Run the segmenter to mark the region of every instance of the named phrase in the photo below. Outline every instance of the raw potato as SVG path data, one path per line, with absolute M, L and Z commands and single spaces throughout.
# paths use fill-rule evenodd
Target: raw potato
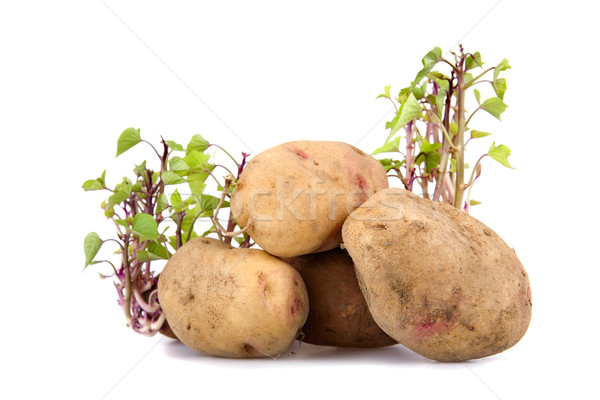
M 388 334 L 399 342 L 425 357 L 442 361 L 456 361 L 485 357 L 504 351 L 518 342 L 524 335 L 530 322 L 532 306 L 530 284 L 526 273 L 515 253 L 499 236 L 484 224 L 451 206 L 423 199 L 402 189 L 387 189 L 379 192 L 350 215 L 343 228 L 344 245 L 354 261 L 360 286 L 375 321 Z
M 260 250 L 252 249 L 235 249 L 219 240 L 208 238 L 198 238 L 190 241 L 180 248 L 170 259 L 162 272 L 158 285 L 158 297 L 169 325 L 179 340 L 196 351 L 215 356 L 241 358 L 276 356 L 286 350 L 296 337 L 307 317 L 308 311 L 308 298 L 305 286 L 298 272 L 287 263 Z
M 352 260 L 345 250 L 335 249 L 325 252 L 286 259 L 291 265 L 299 271 L 307 287 L 310 304 L 308 318 L 302 330 L 304 335 L 302 340 L 308 343 L 319 345 L 342 347 L 361 347 L 366 348 L 381 347 L 398 343 L 386 334 L 377 326 L 370 313 L 359 287 Z
M 350 213 L 376 191 L 389 186 L 385 170 L 377 160 L 351 145 L 340 142 L 314 141 L 295 141 L 273 147 L 255 156 L 245 168 L 233 193 L 231 201 L 231 211 L 241 226 L 245 226 L 252 220 L 247 232 L 260 247 L 271 254 L 281 257 L 290 257 L 329 250 L 339 246 L 341 242 L 341 226 Z

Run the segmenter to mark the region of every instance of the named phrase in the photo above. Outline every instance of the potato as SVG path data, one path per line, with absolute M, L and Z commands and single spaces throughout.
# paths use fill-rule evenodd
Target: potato
M 311 344 L 341 347 L 356 347 L 371 348 L 391 345 L 398 343 L 382 331 L 373 320 L 358 284 L 352 260 L 347 252 L 338 248 L 326 252 L 307 255 L 286 259 L 291 265 L 299 271 L 307 287 L 310 304 L 308 318 L 303 328 L 303 341 Z
M 481 222 L 451 206 L 423 199 L 402 189 L 386 189 L 377 193 L 351 214 L 343 227 L 344 245 L 354 261 L 360 287 L 375 321 L 389 335 L 405 346 L 426 357 L 442 361 L 456 361 L 485 357 L 504 351 L 518 342 L 524 335 L 530 322 L 532 307 L 530 286 L 527 274 L 513 250 L 493 231 Z
M 183 245 L 168 261 L 161 275 L 158 285 L 159 301 L 170 327 L 180 341 L 196 351 L 215 356 L 237 358 L 276 356 L 287 349 L 306 320 L 309 306 L 306 288 L 298 272 L 287 263 L 260 250 L 254 249 L 235 249 L 219 240 L 208 238 L 196 238 Z
M 259 154 L 250 161 L 243 171 L 232 195 L 231 204 L 232 214 L 242 226 L 250 225 L 247 232 L 260 247 L 271 254 L 281 257 L 290 257 L 329 250 L 339 246 L 341 239 L 341 227 L 348 215 L 371 195 L 380 189 L 388 187 L 386 172 L 378 161 L 351 145 L 340 142 L 314 141 L 295 141 L 276 146 Z

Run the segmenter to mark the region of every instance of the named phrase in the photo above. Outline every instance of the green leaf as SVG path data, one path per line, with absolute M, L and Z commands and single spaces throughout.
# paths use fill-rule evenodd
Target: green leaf
M 175 189 L 175 190 L 170 197 L 171 206 L 172 206 L 175 212 L 181 212 L 187 207 L 185 207 L 180 194 L 179 193 L 177 189 Z
M 123 131 L 118 140 L 117 145 L 117 151 L 116 155 L 117 157 L 121 154 L 137 144 L 141 141 L 140 133 L 140 129 L 135 129 L 130 127 Z
M 493 82 L 493 86 L 495 91 L 497 95 L 500 99 L 503 99 L 507 88 L 506 81 L 506 79 L 502 78 L 498 78 Z
M 476 89 L 474 89 L 473 92 L 475 97 L 478 104 L 481 104 L 481 99 L 480 92 Z
M 203 152 L 210 146 L 209 142 L 204 139 L 200 134 L 195 134 L 192 138 L 188 144 L 186 152 L 188 154 L 193 151 L 195 150 L 196 151 Z
M 449 133 L 453 136 L 457 135 L 458 133 L 458 124 L 455 122 L 451 122 L 449 126 L 450 131 Z
M 144 160 L 141 164 L 136 166 L 134 169 L 134 173 L 139 177 L 143 176 L 146 177 L 146 161 Z
M 169 207 L 167 196 L 163 193 L 158 197 L 156 204 L 155 215 L 157 215 Z
M 499 97 L 493 97 L 486 100 L 481 104 L 481 108 L 483 109 L 500 120 L 501 119 L 501 115 L 505 110 L 507 106 Z
M 247 237 L 244 235 L 242 236 L 237 236 L 233 238 L 240 246 L 245 242 Z
M 217 206 L 220 200 L 220 199 L 214 196 L 201 194 L 199 204 L 203 211 L 210 211 L 215 210 Z M 225 201 L 223 206 L 225 206 Z
M 129 224 L 131 221 L 131 217 L 129 217 L 125 219 L 127 220 L 117 219 L 116 218 L 115 223 L 118 224 L 127 229 L 129 229 Z
M 170 255 L 168 251 L 161 245 L 155 242 L 150 242 L 146 250 L 140 251 L 137 252 L 137 258 L 140 262 L 160 260 L 168 260 Z
M 101 190 L 106 188 L 105 182 L 105 178 L 106 170 L 104 170 L 100 177 L 95 179 L 85 181 L 82 186 L 82 188 L 86 191 Z
M 465 73 L 464 76 L 464 84 L 467 88 L 468 86 L 468 85 L 474 78 L 474 76 L 470 73 Z
M 112 195 L 108 198 L 108 207 L 109 209 L 119 204 L 129 198 L 131 191 L 131 185 L 127 185 L 121 187 Z
M 188 153 L 183 159 L 191 169 L 199 171 L 203 171 L 208 168 L 208 163 L 210 159 L 210 155 L 197 150 L 192 150 L 190 151 L 188 146 Z
M 483 65 L 481 58 L 481 54 L 479 52 L 475 52 L 472 57 L 471 55 L 467 56 L 466 60 L 465 61 L 465 70 L 469 70 L 478 67 L 482 67 Z
M 400 161 L 391 159 L 390 158 L 386 158 L 384 159 L 380 159 L 379 162 L 381 163 L 385 170 L 387 172 L 392 169 L 396 169 L 401 167 L 405 162 L 405 160 Z
M 428 73 L 432 70 L 435 65 L 442 57 L 442 51 L 439 47 L 435 47 L 434 49 L 427 53 L 423 59 L 422 58 L 423 69 L 420 70 L 414 80 L 409 90 L 412 92 L 415 86 L 419 84 L 422 79 L 427 76 Z
M 425 83 L 419 87 L 417 86 L 414 87 L 413 92 L 412 92 L 417 100 L 419 100 L 425 96 L 427 85 L 428 82 L 426 80 Z
M 450 159 L 450 163 L 449 172 L 451 173 L 455 173 L 456 171 L 456 160 L 454 159 Z
M 168 259 L 170 255 L 166 248 L 162 245 L 158 243 L 154 242 L 150 242 L 147 247 L 148 252 L 152 255 L 154 255 L 154 259 Z
M 426 171 L 429 173 L 438 167 L 440 163 L 441 157 L 440 153 L 436 152 L 431 152 L 426 155 Z
M 471 138 L 473 139 L 480 138 L 492 135 L 492 133 L 485 132 L 477 130 L 471 130 Z
M 386 142 L 386 143 L 390 140 L 392 136 L 412 120 L 420 115 L 422 111 L 422 109 L 420 105 L 412 93 L 408 97 L 407 101 L 403 103 L 398 113 L 400 115 L 394 126 L 393 126 Z
M 173 156 L 169 161 L 170 169 L 173 171 L 184 171 L 190 169 L 190 167 L 181 157 Z
M 165 171 L 161 173 L 161 178 L 165 185 L 171 185 L 176 184 L 185 183 L 185 179 L 184 179 L 175 173 L 171 171 Z
M 495 146 L 495 141 L 488 151 L 488 155 L 492 158 L 506 167 L 513 168 L 508 161 L 508 157 L 511 152 L 507 146 L 503 145 Z
M 185 150 L 182 145 L 170 140 L 166 140 L 167 145 L 173 150 L 178 151 L 185 151 Z
M 481 204 L 481 202 L 476 200 L 470 200 L 470 205 L 473 206 Z
M 192 195 L 198 196 L 202 194 L 205 188 L 206 188 L 205 179 L 201 179 L 195 180 L 195 178 L 200 178 L 199 174 L 197 175 L 193 175 L 193 178 L 188 179 L 188 182 Z M 208 176 L 208 174 L 205 175 Z
M 380 153 L 395 152 L 399 151 L 399 145 L 401 138 L 401 136 L 396 137 L 396 138 L 380 147 L 373 152 L 372 155 L 378 154 Z
M 420 152 L 427 154 L 434 152 L 440 148 L 441 148 L 442 144 L 440 143 L 429 143 L 426 138 L 423 138 L 421 142 Z
M 512 67 L 508 64 L 508 60 L 507 59 L 503 59 L 495 68 L 493 77 L 493 81 L 496 81 L 499 74 L 501 72 L 511 68 Z
M 400 116 L 400 114 L 398 113 L 396 113 L 392 120 L 386 122 L 385 129 L 391 129 L 394 127 Z M 388 139 L 389 141 L 389 138 Z M 387 140 L 386 141 L 387 143 Z
M 155 240 L 158 238 L 157 223 L 155 219 L 151 215 L 143 213 L 139 213 L 134 216 L 132 227 L 132 231 L 135 235 L 139 236 L 141 240 Z
M 85 237 L 84 242 L 84 249 L 86 260 L 84 269 L 91 264 L 94 258 L 97 254 L 99 250 L 103 243 L 99 236 L 95 232 L 91 232 Z
M 381 98 L 390 98 L 390 90 L 391 86 L 389 85 L 384 87 L 384 93 L 383 93 L 376 97 L 378 98 L 376 99 Z

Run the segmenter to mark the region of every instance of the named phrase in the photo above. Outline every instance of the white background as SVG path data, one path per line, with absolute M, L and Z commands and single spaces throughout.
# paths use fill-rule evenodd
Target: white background
M 590 398 L 597 396 L 599 261 L 597 186 L 599 137 L 598 118 L 598 21 L 588 2 L 462 1 L 401 2 L 397 1 L 210 2 L 105 1 L 2 2 L 0 9 L 0 93 L 2 248 L 2 371 L 1 398 L 129 399 L 154 398 L 362 398 L 369 397 L 469 399 Z M 506 110 L 502 124 L 482 115 L 478 127 L 494 131 L 494 140 L 512 148 L 511 171 L 487 159 L 473 197 L 484 202 L 471 213 L 498 232 L 516 251 L 531 277 L 534 311 L 530 329 L 522 341 L 501 355 L 466 363 L 448 364 L 430 362 L 398 346 L 375 350 L 344 350 L 296 344 L 277 360 L 224 360 L 199 355 L 162 337 L 144 338 L 126 329 L 110 281 L 101 281 L 93 270 L 83 271 L 82 240 L 90 230 L 108 236 L 112 231 L 98 206 L 104 194 L 83 192 L 80 184 L 107 169 L 107 180 L 113 184 L 143 157 L 150 157 L 148 148 L 137 148 L 115 160 L 117 135 L 128 126 L 141 128 L 142 136 L 156 143 L 160 136 L 185 143 L 196 132 L 231 149 L 256 153 L 278 143 L 298 139 L 342 140 L 371 152 L 383 142 L 389 104 L 375 98 L 388 83 L 396 90 L 409 83 L 421 66 L 420 58 L 434 46 L 453 50 L 459 41 L 493 65 L 506 56 L 514 69 L 507 72 Z

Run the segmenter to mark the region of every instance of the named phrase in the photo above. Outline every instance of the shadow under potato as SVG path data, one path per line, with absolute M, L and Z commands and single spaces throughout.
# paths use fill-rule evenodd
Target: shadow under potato
M 380 329 L 373 319 L 358 284 L 352 260 L 346 251 L 339 248 L 325 252 L 283 259 L 298 270 L 307 288 L 309 300 L 309 312 L 307 320 L 302 329 L 304 335 L 301 340 L 307 343 L 325 346 L 364 348 L 382 347 L 397 344 L 397 342 Z

